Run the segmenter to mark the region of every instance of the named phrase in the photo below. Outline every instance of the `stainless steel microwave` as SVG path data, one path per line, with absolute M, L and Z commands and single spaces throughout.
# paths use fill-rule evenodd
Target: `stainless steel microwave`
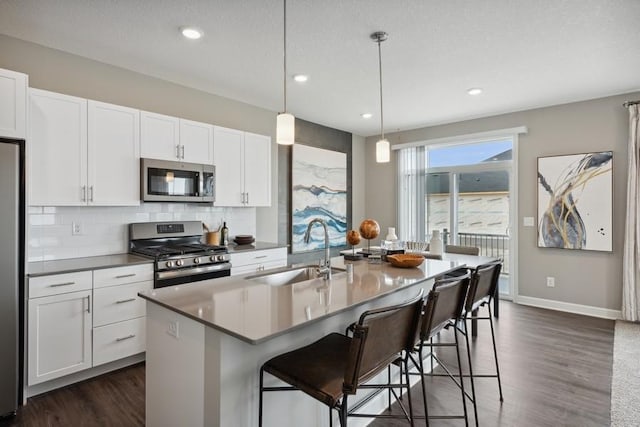
M 190 163 L 142 158 L 140 170 L 141 174 L 141 199 L 146 202 L 195 202 L 206 203 L 215 201 L 215 167 L 211 165 Z

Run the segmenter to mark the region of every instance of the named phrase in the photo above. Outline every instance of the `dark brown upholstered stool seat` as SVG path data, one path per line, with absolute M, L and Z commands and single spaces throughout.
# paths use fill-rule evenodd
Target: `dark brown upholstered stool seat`
M 351 343 L 351 338 L 338 333 L 332 333 L 309 345 L 275 357 L 270 360 L 262 366 L 265 371 L 331 407 L 335 406 L 339 401 L 343 393 L 342 389 L 347 361 L 347 356 Z

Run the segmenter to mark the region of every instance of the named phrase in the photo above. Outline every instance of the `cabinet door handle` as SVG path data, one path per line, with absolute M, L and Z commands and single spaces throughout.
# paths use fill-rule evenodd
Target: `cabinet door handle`
M 130 334 L 130 335 L 123 337 L 116 338 L 117 343 L 118 342 L 130 339 L 135 337 L 137 335 L 133 334 Z
M 176 156 L 179 160 L 180 158 L 180 144 L 176 145 Z
M 249 194 L 248 192 L 244 194 L 246 194 L 246 199 L 245 204 L 249 204 Z
M 86 202 L 86 198 L 87 194 L 86 186 L 82 186 L 81 189 L 81 201 Z
M 179 146 L 181 147 L 181 158 L 184 159 L 185 153 L 185 146 L 183 145 Z
M 130 302 L 132 302 L 136 300 L 136 298 L 132 298 L 123 300 L 118 300 L 117 299 L 116 304 L 120 304 Z
M 130 277 L 133 277 L 137 275 L 135 273 L 131 273 L 131 274 L 118 275 L 114 278 L 119 279 Z
M 76 283 L 72 281 L 73 282 L 68 282 L 53 284 L 49 285 L 49 287 L 57 287 L 73 285 Z
M 93 185 L 89 187 L 90 196 L 89 201 L 92 202 L 94 201 L 94 187 Z
M 90 301 L 91 296 L 89 294 L 87 297 L 87 313 L 91 313 L 91 299 Z

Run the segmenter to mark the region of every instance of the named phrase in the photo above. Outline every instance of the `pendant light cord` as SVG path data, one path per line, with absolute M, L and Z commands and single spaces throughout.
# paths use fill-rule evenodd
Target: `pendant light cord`
M 380 90 L 380 125 L 381 139 L 384 139 L 383 115 L 383 101 L 382 78 L 382 70 L 381 47 L 381 43 L 382 41 L 381 36 L 378 36 L 377 43 L 378 43 L 379 59 L 379 76 L 380 82 L 379 80 Z
M 284 99 L 284 114 L 287 110 L 287 72 L 286 49 L 286 38 L 287 40 L 286 33 L 287 35 L 286 24 L 287 21 L 286 16 L 286 0 L 283 0 L 284 6 L 284 26 L 283 49 L 283 66 L 284 72 L 283 77 Z

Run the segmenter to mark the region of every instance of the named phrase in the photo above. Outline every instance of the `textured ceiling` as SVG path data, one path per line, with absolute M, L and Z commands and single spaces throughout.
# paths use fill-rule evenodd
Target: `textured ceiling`
M 287 60 L 289 77 L 297 73 L 309 74 L 309 82 L 300 85 L 288 79 L 288 110 L 300 118 L 365 136 L 380 133 L 377 45 L 369 37 L 379 29 L 390 34 L 382 46 L 385 132 L 396 131 L 640 90 L 640 0 L 287 0 Z M 276 111 L 283 109 L 283 0 L 0 0 L 0 33 L 51 47 Z M 177 30 L 186 24 L 203 28 L 206 37 L 196 42 L 183 39 Z M 483 87 L 484 93 L 473 98 L 465 93 L 471 87 Z M 360 118 L 362 112 L 374 113 L 370 120 Z

